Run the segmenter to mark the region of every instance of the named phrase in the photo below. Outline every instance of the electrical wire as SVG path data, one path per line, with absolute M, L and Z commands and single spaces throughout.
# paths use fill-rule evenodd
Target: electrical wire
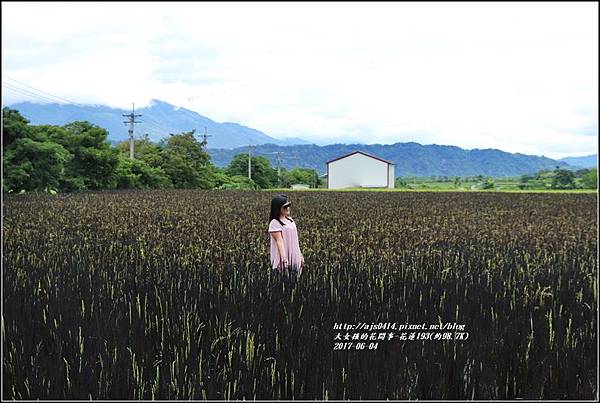
M 2 86 L 6 88 L 21 94 L 26 95 L 36 100 L 40 100 L 48 102 L 56 103 L 56 100 L 37 94 L 18 87 L 10 85 L 9 83 L 2 83 Z
M 76 102 L 63 97 L 58 96 L 29 85 L 3 74 L 3 77 L 18 84 L 14 84 L 10 82 L 3 82 L 2 86 L 20 94 L 25 95 L 34 99 L 55 103 L 60 101 L 79 106 L 87 106 L 87 105 Z M 166 134 L 170 133 L 174 130 L 167 128 L 157 121 L 146 114 L 144 118 L 146 124 L 150 126 L 151 129 L 156 130 L 159 134 L 162 132 Z
M 44 96 L 49 96 L 57 100 L 58 100 L 72 104 L 81 106 L 85 106 L 84 105 L 79 103 L 47 92 L 34 87 L 17 80 L 6 75 L 3 75 L 3 77 L 28 88 L 29 88 L 28 92 L 29 91 L 33 90 L 46 95 L 41 95 Z M 10 84 L 15 87 L 19 87 L 17 85 L 10 83 L 6 84 Z M 23 89 L 26 90 L 28 89 Z

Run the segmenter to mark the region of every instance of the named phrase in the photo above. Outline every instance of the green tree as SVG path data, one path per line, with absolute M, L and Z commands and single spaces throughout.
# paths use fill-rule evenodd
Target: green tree
M 29 138 L 17 138 L 4 153 L 3 168 L 4 172 L 3 185 L 3 190 L 10 192 L 31 191 L 57 191 L 65 174 L 65 168 L 72 156 L 63 146 L 49 141 L 36 141 Z
M 215 182 L 215 187 L 219 189 L 257 189 L 257 185 L 253 180 L 248 178 L 247 176 L 237 175 L 230 176 L 227 172 L 227 168 L 222 168 L 211 165 L 212 169 L 213 167 Z
M 146 189 L 169 188 L 173 186 L 168 176 L 161 167 L 152 167 L 142 160 L 138 159 L 131 159 L 123 154 L 119 154 L 116 171 L 117 177 L 117 188 L 133 188 Z
M 554 189 L 571 189 L 575 188 L 575 175 L 572 171 L 564 169 L 557 168 L 554 172 L 554 178 L 553 176 L 551 187 Z
M 161 167 L 162 162 L 162 158 L 161 154 L 162 148 L 155 143 L 151 142 L 147 136 L 141 139 L 134 140 L 134 158 L 144 161 L 150 166 L 156 168 Z M 116 147 L 121 154 L 128 157 L 129 155 L 129 141 L 124 141 L 119 143 L 118 143 Z
M 270 162 L 266 157 L 260 156 L 253 156 L 251 159 L 251 178 L 258 187 L 262 189 L 272 188 L 277 182 L 277 172 L 272 167 Z M 234 156 L 226 170 L 227 174 L 231 176 L 248 176 L 248 155 L 244 153 L 241 153 Z
M 586 168 L 582 168 L 575 171 L 574 174 L 576 178 L 581 178 L 590 172 L 590 169 Z
M 47 140 L 36 136 L 32 133 L 31 126 L 29 126 L 29 121 L 25 118 L 16 110 L 5 106 L 2 110 L 2 132 L 3 150 L 5 150 L 11 146 L 18 138 L 30 138 L 37 141 L 43 141 Z
M 45 132 L 36 130 L 17 110 L 6 107 L 2 109 L 3 119 L 3 190 L 9 192 L 32 191 L 55 191 L 59 186 L 60 181 L 65 175 L 65 169 L 72 156 L 64 147 L 51 141 Z
M 516 186 L 520 189 L 528 189 L 532 187 L 531 182 L 536 179 L 534 175 L 525 174 L 520 176 L 518 185 Z
M 168 177 L 169 177 L 175 188 L 191 188 L 212 189 L 215 185 L 214 169 L 210 163 L 210 156 L 204 149 L 206 142 L 200 142 L 194 137 L 195 130 L 178 134 L 172 134 L 163 142 L 164 146 L 161 151 L 161 165 Z
M 484 182 L 482 184 L 482 189 L 493 189 L 495 185 L 495 183 L 493 179 L 491 178 L 486 178 Z
M 597 175 L 597 168 L 593 168 L 593 169 L 588 170 L 588 172 L 583 175 L 582 180 L 582 184 L 585 188 L 592 189 L 597 189 L 598 180 Z
M 399 177 L 395 178 L 395 188 L 410 188 L 410 186 L 407 181 L 407 178 L 402 177 Z
M 69 191 L 90 189 L 94 190 L 115 188 L 117 184 L 116 168 L 118 161 L 118 153 L 107 140 L 107 130 L 85 121 L 76 121 L 60 127 L 54 126 L 36 126 L 34 130 L 46 132 L 51 140 L 61 145 L 70 152 L 73 156 L 68 166 L 66 177 L 61 182 L 61 189 Z
M 254 181 L 246 176 L 236 175 L 229 177 L 229 180 L 225 183 L 224 183 L 219 186 L 220 189 L 235 189 L 254 190 L 258 187 Z
M 317 187 L 320 183 L 320 179 L 317 172 L 313 169 L 301 168 L 295 168 L 290 170 L 282 170 L 282 187 L 289 187 L 294 184 L 305 184 L 311 187 Z

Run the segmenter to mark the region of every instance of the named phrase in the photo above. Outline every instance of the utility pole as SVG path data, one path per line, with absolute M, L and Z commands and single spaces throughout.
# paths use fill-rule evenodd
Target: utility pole
M 130 159 L 134 159 L 134 124 L 137 123 L 141 123 L 140 121 L 136 121 L 135 118 L 143 115 L 139 114 L 135 114 L 135 110 L 134 103 L 132 103 L 132 113 L 128 114 L 123 114 L 122 116 L 129 118 L 129 120 L 122 123 L 129 124 L 129 141 Z
M 294 167 L 298 168 L 299 163 L 298 162 L 299 159 L 298 155 L 295 155 L 294 157 L 296 161 L 296 166 Z
M 277 154 L 276 161 L 277 159 L 277 169 L 278 183 L 278 187 L 281 187 L 281 166 L 283 161 L 282 156 L 285 153 L 281 151 L 277 151 L 275 152 L 271 152 L 267 154 Z
M 283 152 L 279 151 L 278 153 L 277 151 L 277 164 L 278 182 L 278 187 L 281 187 L 281 172 L 280 167 L 281 169 L 282 156 Z
M 248 178 L 251 179 L 251 150 L 252 146 L 250 143 L 248 146 Z
M 212 137 L 212 135 L 207 135 L 207 130 L 205 126 L 204 127 L 204 133 L 201 137 L 203 138 L 203 142 L 205 143 L 205 147 L 207 143 L 207 137 Z

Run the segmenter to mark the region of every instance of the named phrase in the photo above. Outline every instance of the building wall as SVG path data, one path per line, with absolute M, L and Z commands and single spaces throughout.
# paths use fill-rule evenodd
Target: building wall
M 335 189 L 353 187 L 386 187 L 393 186 L 393 181 L 388 186 L 388 164 L 391 170 L 393 170 L 393 165 L 387 163 L 359 153 L 352 155 L 332 162 L 328 164 L 328 189 Z
M 395 188 L 395 165 L 391 164 L 389 166 L 389 188 Z

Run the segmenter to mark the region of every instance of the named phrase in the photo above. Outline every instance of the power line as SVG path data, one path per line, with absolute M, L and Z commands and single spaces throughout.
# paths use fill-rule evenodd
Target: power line
M 81 106 L 87 106 L 85 105 L 53 94 L 46 91 L 44 91 L 3 74 L 3 77 L 27 88 L 24 88 L 9 82 L 3 82 L 2 86 L 20 94 L 25 95 L 34 99 L 55 103 L 58 101 L 66 102 L 70 104 Z M 149 116 L 146 116 L 146 123 L 159 132 L 163 132 L 168 135 L 172 130 L 167 128 L 160 123 Z M 205 130 L 205 134 L 203 135 L 205 142 L 207 137 L 211 137 L 210 135 L 206 135 L 206 127 Z M 123 115 L 123 116 L 127 117 L 131 114 Z M 136 123 L 143 123 L 141 122 L 133 122 Z M 191 112 L 186 110 L 189 114 Z M 129 121 L 124 123 L 130 123 Z
M 171 129 L 168 129 L 164 126 L 163 126 L 158 122 L 152 118 L 148 115 L 146 115 L 146 120 L 160 130 L 164 131 L 168 134 L 170 131 L 171 133 Z
M 42 100 L 42 101 L 55 103 L 57 102 L 56 100 L 45 96 L 15 85 L 11 83 L 5 82 L 3 82 L 2 85 L 4 87 L 12 90 L 23 95 L 26 95 L 34 99 L 38 100 Z
M 142 126 L 147 125 L 151 129 L 153 129 L 153 131 L 157 131 L 159 134 L 163 132 L 167 132 L 170 131 L 164 128 L 165 127 L 160 127 L 156 124 L 152 122 L 148 116 L 145 117 L 146 121 L 142 123 Z
M 31 91 L 18 87 L 6 82 L 2 83 L 4 87 L 22 95 L 25 95 L 35 100 L 55 103 L 57 101 L 54 99 L 52 99 L 43 95 L 37 94 Z M 151 119 L 146 123 L 154 127 L 159 133 L 163 131 L 168 133 L 170 131 L 163 126 L 156 124 L 152 123 Z M 137 123 L 142 123 L 140 122 L 134 122 Z M 83 104 L 78 104 L 84 106 Z
M 2 86 L 8 89 L 10 89 L 20 94 L 29 96 L 37 100 L 49 101 L 54 103 L 57 101 L 56 100 L 40 95 L 12 85 L 8 83 L 2 83 Z
M 12 78 L 6 75 L 3 75 L 3 77 L 15 82 L 30 89 L 49 96 L 58 100 L 59 100 L 73 104 L 78 105 L 84 105 L 79 103 L 50 93 L 39 89 Z M 14 84 L 10 84 L 14 86 L 16 85 Z M 6 83 L 9 84 L 11 83 Z
M 168 134 L 171 130 L 172 129 L 168 129 L 160 123 L 152 118 L 150 115 L 146 115 L 146 120 L 152 122 L 150 123 L 154 123 L 154 126 L 164 131 Z
M 11 83 L 2 83 L 9 88 L 17 92 L 22 91 L 21 94 L 39 98 L 40 99 L 47 100 L 55 103 L 57 99 L 72 104 L 82 106 L 86 106 L 86 105 L 64 98 L 36 88 L 10 77 L 4 74 L 3 77 L 20 84 L 21 85 L 27 87 L 40 93 L 45 94 L 56 99 L 50 98 L 44 95 L 38 94 L 24 88 L 21 88 Z M 146 120 L 147 119 L 155 123 L 155 128 L 164 131 L 168 133 L 170 130 L 161 125 L 153 119 L 147 116 Z

